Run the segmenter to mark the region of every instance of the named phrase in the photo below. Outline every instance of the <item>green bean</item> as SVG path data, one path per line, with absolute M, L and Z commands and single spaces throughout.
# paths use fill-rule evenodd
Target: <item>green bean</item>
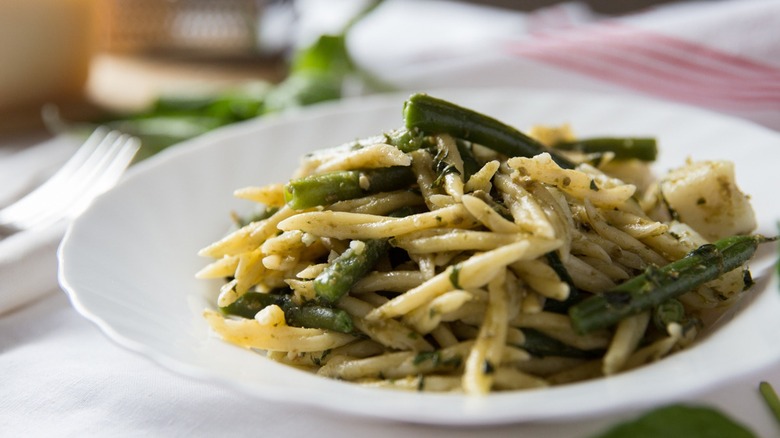
M 657 146 L 655 138 L 623 137 L 595 137 L 568 142 L 561 142 L 554 145 L 552 148 L 569 151 L 577 151 L 587 153 L 596 153 L 613 152 L 615 155 L 615 159 L 637 159 L 650 162 L 657 158 Z
M 550 266 L 555 272 L 561 281 L 565 282 L 569 287 L 569 295 L 565 300 L 561 301 L 550 299 L 546 300 L 544 306 L 544 310 L 556 313 L 566 313 L 570 307 L 584 299 L 586 295 L 576 287 L 568 271 L 563 264 L 557 252 L 553 251 L 546 254 L 546 258 Z
M 288 308 L 285 312 L 285 316 L 289 325 L 302 327 L 326 329 L 344 333 L 351 333 L 353 330 L 353 322 L 349 314 L 344 310 L 318 305 L 304 305 L 304 306 Z
M 235 225 L 239 228 L 244 226 L 250 223 L 266 219 L 270 217 L 278 211 L 278 207 L 262 207 L 244 216 L 240 216 L 236 214 L 233 218 Z
M 428 95 L 419 93 L 413 95 L 405 102 L 403 111 L 406 128 L 411 130 L 416 128 L 431 134 L 446 133 L 458 138 L 482 145 L 510 157 L 519 156 L 532 157 L 544 152 L 548 152 L 556 163 L 563 168 L 572 168 L 576 165 L 555 151 L 549 149 L 539 142 L 516 129 L 495 119 L 480 113 Z
M 270 305 L 277 305 L 284 311 L 287 324 L 291 326 L 332 330 L 345 333 L 353 332 L 353 324 L 350 315 L 342 310 L 319 305 L 307 304 L 300 306 L 293 303 L 289 294 L 281 293 L 266 293 L 248 292 L 229 305 L 219 309 L 224 313 L 251 319 L 260 311 Z
M 600 295 L 592 296 L 570 308 L 569 313 L 573 328 L 580 333 L 586 333 L 596 330 L 610 327 L 626 317 L 651 309 L 669 299 L 677 297 L 742 265 L 751 258 L 760 243 L 776 239 L 755 235 L 753 236 L 736 236 L 724 238 L 712 244 L 706 244 L 692 251 L 682 258 L 663 267 L 650 267 L 643 273 Z
M 329 264 L 314 280 L 314 288 L 317 296 L 322 302 L 333 303 L 337 301 L 350 290 L 353 285 L 370 271 L 383 255 L 389 251 L 389 243 L 384 239 L 372 239 L 364 241 L 364 245 L 359 248 L 350 247 Z
M 247 292 L 232 303 L 219 309 L 226 314 L 239 316 L 245 318 L 252 319 L 261 310 L 270 305 L 279 305 L 283 302 L 280 294 L 268 293 Z
M 463 161 L 464 173 L 464 181 L 468 181 L 471 176 L 479 171 L 481 167 L 472 153 L 471 145 L 470 143 L 460 139 L 456 139 L 456 145 Z
M 682 303 L 676 299 L 672 298 L 663 302 L 656 306 L 653 312 L 653 322 L 658 328 L 665 331 L 669 323 L 682 323 L 685 319 L 685 309 Z
M 303 209 L 321 205 L 328 205 L 343 200 L 352 199 L 379 192 L 397 190 L 407 187 L 415 182 L 415 176 L 410 167 L 396 166 L 384 168 L 361 170 L 337 171 L 309 176 L 292 180 L 285 186 L 285 200 L 292 209 Z
M 523 328 L 522 331 L 525 338 L 524 342 L 518 346 L 522 348 L 532 355 L 538 357 L 555 356 L 587 359 L 601 357 L 604 353 L 603 349 L 584 350 L 568 345 L 540 331 L 528 328 Z

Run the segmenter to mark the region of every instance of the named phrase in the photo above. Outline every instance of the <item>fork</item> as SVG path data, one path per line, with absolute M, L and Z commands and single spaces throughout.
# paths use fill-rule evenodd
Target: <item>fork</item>
M 96 196 L 115 185 L 140 147 L 140 142 L 137 138 L 100 126 L 89 137 L 74 155 L 49 179 L 22 198 L 0 210 L 0 238 L 25 230 L 42 229 L 51 226 L 64 219 L 71 219 L 83 211 Z

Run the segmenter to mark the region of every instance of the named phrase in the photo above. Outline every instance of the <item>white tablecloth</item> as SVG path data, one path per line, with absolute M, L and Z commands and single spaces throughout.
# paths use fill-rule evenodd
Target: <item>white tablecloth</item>
M 532 14 L 518 14 L 432 2 L 389 1 L 372 17 L 356 29 L 350 44 L 359 63 L 396 87 L 421 90 L 429 86 L 488 85 L 554 86 L 652 95 L 699 105 L 750 119 L 780 130 L 780 2 L 752 0 L 687 5 L 654 9 L 599 27 L 601 19 L 579 4 L 566 4 Z M 308 436 L 329 437 L 462 436 L 587 437 L 637 413 L 559 423 L 541 423 L 475 428 L 443 428 L 352 417 L 292 404 L 280 404 L 251 398 L 216 385 L 179 376 L 117 346 L 71 307 L 66 297 L 53 282 L 53 244 L 35 246 L 33 237 L 26 246 L 21 244 L 9 255 L 7 242 L 0 242 L 0 294 L 21 293 L 21 298 L 0 297 L 4 313 L 0 313 L 0 436 Z M 764 437 L 780 436 L 780 428 L 760 398 L 757 386 L 764 379 L 780 389 L 780 363 L 682 401 L 718 408 Z M 23 179 L 55 169 L 73 147 L 58 140 L 41 154 L 39 149 L 0 148 L 0 204 L 13 197 Z M 603 67 L 617 52 L 622 59 L 632 53 L 631 70 L 610 78 L 608 69 L 594 69 L 592 63 L 565 62 L 554 53 L 575 53 L 577 41 L 591 43 L 591 59 L 598 59 Z M 605 49 L 605 42 L 623 40 L 603 36 L 638 29 L 643 47 Z M 641 67 L 660 67 L 665 79 L 642 85 L 648 77 Z M 421 36 L 412 17 L 424 16 L 429 24 L 427 37 Z M 691 92 L 675 94 L 668 80 L 684 80 Z M 664 47 L 693 50 L 688 62 Z M 395 29 L 397 39 L 387 40 L 389 29 Z M 404 15 L 408 18 L 405 27 L 396 27 Z M 728 68 L 728 74 L 717 73 L 718 68 Z M 692 76 L 683 74 L 687 65 Z M 713 77 L 705 81 L 708 70 Z

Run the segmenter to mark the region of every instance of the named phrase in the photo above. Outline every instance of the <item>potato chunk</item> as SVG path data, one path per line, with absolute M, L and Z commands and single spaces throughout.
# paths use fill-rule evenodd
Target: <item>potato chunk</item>
M 661 189 L 664 199 L 682 222 L 686 223 L 710 242 L 726 236 L 750 233 L 756 226 L 755 215 L 748 197 L 740 191 L 736 184 L 733 163 L 726 161 L 703 161 L 699 162 L 688 162 L 685 166 L 671 171 L 661 182 Z

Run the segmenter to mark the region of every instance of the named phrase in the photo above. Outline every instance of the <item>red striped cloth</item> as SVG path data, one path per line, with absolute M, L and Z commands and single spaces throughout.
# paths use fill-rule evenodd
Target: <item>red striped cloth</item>
M 525 14 L 448 2 L 395 0 L 386 2 L 377 14 L 357 29 L 350 42 L 354 54 L 360 64 L 391 84 L 407 89 L 453 86 L 526 86 L 636 93 L 698 106 L 742 117 L 780 130 L 780 0 L 743 0 L 692 2 L 662 6 L 619 17 L 599 17 L 580 3 L 565 3 Z M 425 19 L 416 23 L 416 7 Z
M 765 109 L 780 109 L 780 68 L 739 54 L 730 53 L 702 44 L 625 24 L 619 20 L 606 20 L 597 24 L 552 32 L 535 33 L 533 38 L 507 44 L 506 49 L 509 53 L 543 62 L 640 91 L 671 99 L 728 110 L 748 108 Z M 777 24 L 780 39 L 780 19 Z

